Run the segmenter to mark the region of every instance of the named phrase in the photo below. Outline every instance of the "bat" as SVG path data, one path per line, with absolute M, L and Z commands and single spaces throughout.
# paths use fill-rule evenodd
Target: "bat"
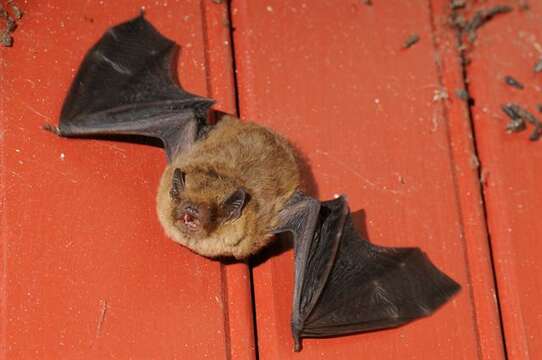
M 289 233 L 293 235 L 295 256 L 295 281 L 291 325 L 296 351 L 300 351 L 302 337 L 326 337 L 398 326 L 432 313 L 460 289 L 459 285 L 433 265 L 419 248 L 387 248 L 374 245 L 363 239 L 353 227 L 351 214 L 344 196 L 321 202 L 303 193 L 299 183 L 300 173 L 294 151 L 286 140 L 265 127 L 224 114 L 216 124 L 210 124 L 207 117 L 214 100 L 185 92 L 172 72 L 172 59 L 179 48 L 175 43 L 161 35 L 142 15 L 109 29 L 85 56 L 66 98 L 60 116 L 59 126 L 47 125 L 46 129 L 65 137 L 87 137 L 95 135 L 140 135 L 161 139 L 169 162 L 161 178 L 157 196 L 157 211 L 159 220 L 168 237 L 203 256 L 244 259 L 256 253 L 278 234 Z

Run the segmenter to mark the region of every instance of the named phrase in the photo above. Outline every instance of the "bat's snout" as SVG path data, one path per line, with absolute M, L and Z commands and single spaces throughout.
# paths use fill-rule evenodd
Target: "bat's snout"
M 186 205 L 177 218 L 178 222 L 179 220 L 184 225 L 187 230 L 194 231 L 198 230 L 200 223 L 200 212 L 196 206 L 190 205 Z
M 199 220 L 191 215 L 186 213 L 185 213 L 182 219 L 183 222 L 186 227 L 191 230 L 197 230 L 197 229 L 199 225 Z

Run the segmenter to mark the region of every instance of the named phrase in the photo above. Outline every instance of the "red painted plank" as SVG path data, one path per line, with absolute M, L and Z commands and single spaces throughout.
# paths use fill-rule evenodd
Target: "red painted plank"
M 368 237 L 376 244 L 392 246 L 421 246 L 435 263 L 465 287 L 460 294 L 431 317 L 396 329 L 337 338 L 304 340 L 304 350 L 295 359 L 338 358 L 412 359 L 416 358 L 471 359 L 503 354 L 498 332 L 491 328 L 480 329 L 482 320 L 476 319 L 477 311 L 483 310 L 497 328 L 495 303 L 470 288 L 477 285 L 491 290 L 491 273 L 485 232 L 474 230 L 485 226 L 481 206 L 468 203 L 481 198 L 475 184 L 476 172 L 466 166 L 466 151 L 472 151 L 468 127 L 449 124 L 467 120 L 466 113 L 434 99 L 437 90 L 458 80 L 458 74 L 444 78 L 437 60 L 440 47 L 435 48 L 432 13 L 426 1 L 376 2 L 370 7 L 357 0 L 338 2 L 312 1 L 234 1 L 232 5 L 241 115 L 272 127 L 289 138 L 306 158 L 311 167 L 315 185 L 313 193 L 323 199 L 329 199 L 336 193 L 347 193 L 353 211 L 365 209 Z M 254 268 L 254 279 L 259 351 L 261 359 L 294 358 L 289 326 L 293 280 L 292 250 L 266 260 Z M 418 33 L 422 40 L 407 51 L 401 49 L 405 39 L 412 33 Z M 472 275 L 470 267 L 474 265 L 483 275 Z M 471 196 L 462 193 L 466 188 L 478 193 Z M 476 253 L 484 256 L 477 262 Z
M 485 210 L 481 190 L 479 169 L 476 162 L 476 151 L 467 103 L 457 97 L 456 92 L 465 86 L 456 30 L 449 26 L 451 11 L 449 1 L 432 1 L 433 13 L 434 35 L 433 41 L 438 50 L 438 59 L 437 66 L 440 70 L 442 84 L 450 97 L 444 102 L 443 115 L 448 118 L 447 122 L 456 189 L 460 207 L 461 220 L 466 251 L 466 255 L 470 281 L 468 290 L 472 299 L 481 359 L 504 359 L 504 348 L 493 273 L 487 228 L 485 224 Z
M 82 141 L 59 139 L 39 129 L 44 122 L 56 122 L 65 93 L 85 52 L 108 27 L 136 15 L 144 4 L 148 18 L 167 36 L 184 45 L 179 71 L 183 85 L 192 92 L 212 95 L 219 100 L 218 107 L 230 112 L 234 111 L 231 58 L 225 5 L 199 1 L 137 2 L 130 1 L 74 3 L 59 1 L 21 3 L 25 16 L 15 34 L 15 47 L 0 50 L 0 127 L 1 175 L 0 188 L 2 263 L 1 313 L 2 325 L 0 358 L 232 358 L 254 358 L 247 268 L 241 265 L 226 268 L 219 263 L 202 258 L 166 239 L 156 219 L 154 193 L 166 158 L 161 150 L 133 144 L 86 140 Z
M 508 355 L 512 359 L 542 359 L 542 341 L 536 336 L 542 329 L 541 307 L 539 300 L 542 295 L 542 275 L 539 258 L 542 253 L 540 239 L 542 224 L 539 220 L 539 214 L 542 209 L 542 197 L 540 193 L 540 182 L 542 178 L 542 141 L 532 142 L 528 140 L 532 127 L 520 134 L 506 134 L 505 129 L 508 120 L 499 107 L 506 102 L 514 102 L 523 106 L 538 117 L 542 118 L 535 108 L 540 101 L 541 75 L 533 72 L 534 65 L 542 56 L 542 3 L 531 0 L 529 11 L 519 11 L 516 6 L 514 12 L 495 18 L 479 30 L 477 41 L 469 52 L 471 62 L 467 70 L 472 95 L 476 101 L 472 110 L 481 165 L 486 177 L 484 191 L 501 308 Z M 502 79 L 508 74 L 525 84 L 525 90 L 519 90 L 506 85 Z M 495 0 L 482 4 L 488 7 L 496 5 Z M 517 5 L 510 1 L 510 5 Z

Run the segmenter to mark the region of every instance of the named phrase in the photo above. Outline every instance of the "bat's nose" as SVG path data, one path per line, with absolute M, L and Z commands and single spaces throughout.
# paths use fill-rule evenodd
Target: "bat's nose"
M 198 208 L 192 205 L 187 205 L 184 210 L 186 214 L 188 214 L 192 216 L 193 217 L 198 217 L 199 213 L 199 212 Z
M 187 225 L 191 225 L 195 224 L 196 218 L 191 215 L 187 213 L 185 213 L 182 218 L 183 222 Z

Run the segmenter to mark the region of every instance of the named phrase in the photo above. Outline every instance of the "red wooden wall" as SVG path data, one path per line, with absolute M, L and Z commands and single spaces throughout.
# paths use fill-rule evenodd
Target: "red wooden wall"
M 1 219 L 0 358 L 135 359 L 191 358 L 230 359 L 338 359 L 351 358 L 406 359 L 429 358 L 454 359 L 538 359 L 542 348 L 536 335 L 542 328 L 538 299 L 542 278 L 536 258 L 541 249 L 537 241 L 542 229 L 537 213 L 542 210 L 540 190 L 542 142 L 529 142 L 526 134 L 507 134 L 500 104 L 513 100 L 536 112 L 542 74 L 533 73 L 532 66 L 542 55 L 542 4 L 531 2 L 529 11 L 519 11 L 517 1 L 506 1 L 515 11 L 496 17 L 479 29 L 477 41 L 465 51 L 471 65 L 462 67 L 456 31 L 449 25 L 449 1 L 373 1 L 372 7 L 359 0 L 327 1 L 107 1 L 102 2 L 49 0 L 18 2 L 25 14 L 14 34 L 14 47 L 0 49 L 0 213 Z M 178 70 L 182 84 L 190 91 L 218 99 L 217 108 L 266 125 L 289 138 L 307 160 L 306 182 L 312 194 L 326 200 L 336 193 L 347 193 L 352 211 L 365 210 L 357 223 L 375 244 L 394 246 L 421 246 L 436 265 L 463 285 L 462 291 L 433 316 L 396 329 L 329 339 L 305 339 L 302 353 L 294 354 L 289 325 L 293 279 L 292 251 L 264 254 L 252 262 L 252 271 L 246 264 L 223 264 L 197 256 L 165 238 L 154 211 L 155 190 L 166 159 L 160 149 L 135 144 L 57 138 L 39 129 L 44 122 L 56 123 L 63 98 L 84 53 L 108 27 L 136 15 L 144 5 L 148 19 L 164 34 L 183 46 Z M 469 19 L 477 9 L 494 6 L 496 2 L 471 2 L 460 12 Z M 475 103 L 471 108 L 454 93 L 466 83 Z M 523 91 L 504 85 L 503 76 L 512 75 L 527 86 Z M 409 49 L 403 49 L 404 40 L 415 32 L 421 40 Z

